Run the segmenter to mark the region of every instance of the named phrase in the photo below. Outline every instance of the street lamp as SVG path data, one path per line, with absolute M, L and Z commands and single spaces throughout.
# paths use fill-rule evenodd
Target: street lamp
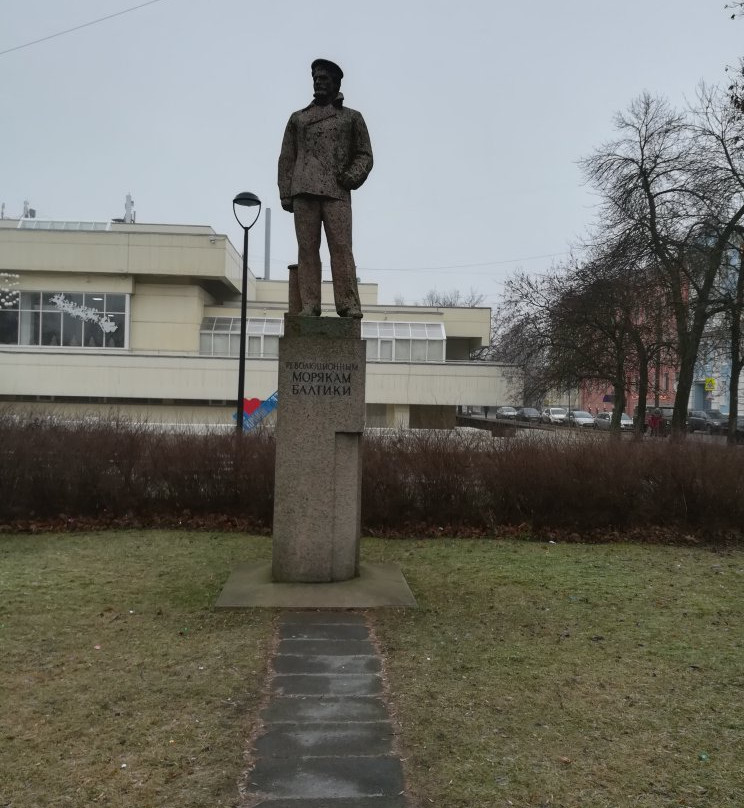
M 245 373 L 247 296 L 248 252 L 248 233 L 259 217 L 261 209 L 261 201 L 256 195 L 250 192 L 241 192 L 236 195 L 233 201 L 233 212 L 238 223 L 244 231 L 241 300 L 240 343 L 237 404 L 237 420 L 236 427 L 239 434 L 243 432 L 244 411 Z M 252 221 L 247 225 L 242 222 L 238 216 L 237 207 L 257 207 L 258 209 Z

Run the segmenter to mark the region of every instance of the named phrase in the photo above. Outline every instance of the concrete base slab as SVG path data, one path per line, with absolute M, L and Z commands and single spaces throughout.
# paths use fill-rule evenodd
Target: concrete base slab
M 312 798 L 347 798 L 397 796 L 404 792 L 404 783 L 401 763 L 397 758 L 385 756 L 367 757 L 271 758 L 259 758 L 251 774 L 251 786 L 258 793 L 270 794 L 278 798 L 291 798 L 298 800 Z
M 308 639 L 281 639 L 278 646 L 278 653 L 282 655 L 292 655 L 296 656 L 313 655 L 342 656 L 374 656 L 376 652 L 370 640 L 339 640 L 306 638 Z
M 408 808 L 404 795 L 392 797 L 332 798 L 308 799 L 297 800 L 291 799 L 270 799 L 260 803 L 256 808 Z
M 280 695 L 291 696 L 374 696 L 382 694 L 382 684 L 380 676 L 375 674 L 332 674 L 328 675 L 318 674 L 293 674 L 289 675 L 277 674 L 271 681 L 272 692 Z
M 343 640 L 352 640 L 367 641 L 369 634 L 367 626 L 363 623 L 348 623 L 344 624 L 332 623 L 316 623 L 302 624 L 282 624 L 279 628 L 279 638 L 290 640 L 330 640 L 334 641 Z
M 216 609 L 244 609 L 260 607 L 277 608 L 326 609 L 354 609 L 388 607 L 417 607 L 416 601 L 400 569 L 394 564 L 360 564 L 360 576 L 349 580 L 330 583 L 277 583 L 272 580 L 271 565 L 268 561 L 241 565 L 232 572 L 215 605 Z
M 383 756 L 389 754 L 393 732 L 389 721 L 374 723 L 320 723 L 307 726 L 297 725 L 293 726 L 281 725 L 269 727 L 265 734 L 257 740 L 255 749 L 259 757 L 276 757 L 280 758 L 346 756 L 355 757 Z
M 290 696 L 284 697 L 274 695 L 269 704 L 261 713 L 262 719 L 268 724 L 293 724 L 304 723 L 308 724 L 330 722 L 338 723 L 351 722 L 379 722 L 388 720 L 387 708 L 381 698 L 373 697 L 304 697 Z
M 324 674 L 328 675 L 351 674 L 379 674 L 381 670 L 381 662 L 379 657 L 373 656 L 349 655 L 295 655 L 283 654 L 275 657 L 274 664 L 275 674 Z

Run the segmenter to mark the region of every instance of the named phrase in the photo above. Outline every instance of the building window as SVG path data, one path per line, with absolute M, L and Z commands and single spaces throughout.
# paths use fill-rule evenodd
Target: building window
M 108 348 L 124 348 L 128 347 L 127 322 L 128 295 L 104 293 L 32 292 L 22 291 L 13 304 L 0 309 L 0 344 L 26 346 Z
M 362 325 L 362 339 L 366 340 L 367 359 L 371 361 L 430 362 L 444 362 L 445 350 L 446 337 L 443 324 L 439 323 L 372 321 L 363 320 Z
M 86 221 L 46 220 L 31 218 L 23 218 L 19 220 L 17 228 L 22 229 L 47 230 L 102 231 L 110 231 L 111 227 L 111 221 L 102 222 Z
M 240 318 L 222 317 L 205 317 L 202 322 L 200 330 L 200 354 L 208 356 L 239 356 L 240 336 Z M 246 356 L 250 358 L 278 358 L 279 338 L 283 333 L 283 320 L 278 318 L 247 318 Z

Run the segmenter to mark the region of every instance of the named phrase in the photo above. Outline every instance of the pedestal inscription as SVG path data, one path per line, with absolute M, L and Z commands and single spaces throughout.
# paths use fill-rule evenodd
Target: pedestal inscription
M 359 553 L 361 486 L 361 439 L 364 427 L 366 356 L 358 319 L 314 318 L 285 315 L 285 334 L 279 346 L 279 401 L 276 432 L 276 468 L 272 570 L 273 580 L 279 582 L 329 582 L 349 580 L 359 574 Z

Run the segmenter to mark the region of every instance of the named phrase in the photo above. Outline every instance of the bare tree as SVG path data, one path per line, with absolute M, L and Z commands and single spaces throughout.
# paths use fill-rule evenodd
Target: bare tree
M 472 288 L 466 294 L 458 289 L 453 289 L 447 292 L 440 292 L 435 289 L 429 290 L 423 297 L 418 305 L 443 308 L 452 307 L 481 307 L 485 299 L 485 295 Z
M 606 243 L 592 249 L 587 258 L 573 269 L 574 287 L 570 292 L 573 303 L 571 314 L 574 328 L 584 335 L 581 347 L 583 362 L 574 361 L 580 379 L 602 381 L 613 386 L 615 404 L 611 426 L 618 434 L 628 395 L 637 384 L 639 408 L 636 424 L 638 435 L 642 434 L 645 422 L 645 404 L 650 391 L 650 368 L 655 367 L 654 381 L 657 395 L 659 384 L 659 367 L 662 361 L 668 361 L 671 345 L 668 325 L 660 319 L 663 290 L 659 288 L 653 266 L 632 240 L 626 239 L 617 243 Z
M 711 312 L 723 312 L 723 322 L 728 336 L 727 345 L 731 370 L 729 390 L 729 442 L 735 442 L 735 427 L 738 410 L 738 387 L 744 361 L 742 342 L 742 317 L 744 313 L 744 268 L 742 264 L 742 249 L 744 230 L 741 223 L 744 219 L 744 117 L 719 89 L 700 86 L 693 130 L 696 144 L 698 162 L 705 173 L 709 191 L 716 204 L 711 207 L 705 227 L 707 236 L 704 253 L 711 271 L 714 263 L 718 268 L 717 283 L 718 292 L 714 288 Z M 736 3 L 742 10 L 744 4 Z
M 739 227 L 736 242 L 731 248 L 738 253 L 738 270 L 733 271 L 734 282 L 725 285 L 724 293 L 728 293 L 728 303 L 725 307 L 729 328 L 729 345 L 731 357 L 731 381 L 729 387 L 729 412 L 728 443 L 736 443 L 736 418 L 739 412 L 739 381 L 744 364 L 744 353 L 742 320 L 744 319 L 744 246 L 744 231 Z M 737 68 L 726 68 L 732 80 L 728 87 L 729 100 L 734 111 L 740 115 L 744 115 L 744 58 L 740 58 Z M 731 18 L 744 17 L 744 0 L 735 0 L 725 6 L 732 11 Z M 741 155 L 742 140 L 740 134 L 737 144 Z
M 498 343 L 502 335 L 508 330 L 510 323 L 510 319 L 506 314 L 502 306 L 497 306 L 492 309 L 490 327 L 490 334 L 489 343 L 478 348 L 473 351 L 470 356 L 470 360 L 489 361 L 501 361 L 511 363 L 500 352 Z
M 744 191 L 738 166 L 741 150 L 734 139 L 735 117 L 717 92 L 702 89 L 696 107 L 683 113 L 673 110 L 666 101 L 643 93 L 615 122 L 619 137 L 599 149 L 583 163 L 588 178 L 603 195 L 603 224 L 616 242 L 629 237 L 646 245 L 675 323 L 679 371 L 672 427 L 675 435 L 683 435 L 698 352 L 707 323 L 716 310 L 715 286 L 726 250 L 744 212 Z
M 708 336 L 712 344 L 713 351 L 726 356 L 730 363 L 730 374 L 728 394 L 729 418 L 727 437 L 729 443 L 736 443 L 736 420 L 739 413 L 738 398 L 739 387 L 744 361 L 744 228 L 739 228 L 727 254 L 719 282 L 718 291 L 720 306 L 722 311 L 718 328 L 712 329 Z
M 730 83 L 727 89 L 730 103 L 733 108 L 740 114 L 744 114 L 744 58 L 740 58 L 737 67 L 727 67 L 726 71 L 729 75 Z M 738 17 L 744 17 L 744 0 L 733 0 L 733 2 L 727 3 L 725 8 L 732 10 L 731 19 L 735 19 Z
M 741 374 L 744 369 L 744 335 L 742 326 L 744 321 L 744 232 L 741 232 L 738 248 L 738 271 L 735 275 L 736 281 L 731 299 L 731 304 L 727 309 L 727 314 L 729 321 L 731 376 L 729 391 L 729 421 L 727 437 L 729 443 L 734 444 L 737 439 L 738 393 Z
M 555 383 L 555 375 L 552 371 L 551 356 L 553 349 L 549 324 L 551 310 L 558 296 L 556 291 L 560 284 L 555 272 L 543 277 L 533 277 L 519 270 L 506 282 L 502 302 L 495 310 L 492 322 L 492 341 L 488 357 L 522 367 L 524 382 L 523 400 L 532 404 L 540 403 L 547 392 Z
M 744 114 L 744 58 L 741 58 L 737 67 L 727 67 L 726 70 L 729 74 L 730 82 L 728 89 L 730 102 L 733 108 L 737 110 L 740 114 Z
M 637 427 L 640 436 L 645 422 L 645 403 L 649 390 L 649 367 L 657 365 L 655 382 L 658 386 L 658 359 L 666 360 L 672 344 L 668 324 L 659 323 L 657 313 L 661 307 L 659 297 L 662 293 L 653 272 L 632 249 L 632 244 L 603 245 L 603 251 L 594 248 L 583 262 L 574 259 L 541 278 L 518 273 L 506 282 L 504 302 L 499 306 L 492 352 L 493 358 L 518 364 L 524 369 L 526 399 L 539 400 L 550 388 L 591 381 L 612 385 L 615 403 L 611 429 L 618 434 L 628 392 L 637 377 L 640 403 Z
M 572 283 L 564 292 L 554 309 L 552 327 L 555 335 L 554 344 L 560 347 L 553 358 L 560 375 L 577 382 L 591 380 L 608 382 L 613 385 L 615 407 L 613 418 L 619 428 L 621 414 L 624 410 L 627 392 L 627 371 L 632 348 L 630 332 L 632 322 L 628 305 L 627 288 L 616 278 L 605 274 L 602 267 L 594 262 L 576 268 L 572 274 Z
M 583 246 L 588 257 L 584 274 L 592 279 L 593 286 L 607 291 L 599 298 L 607 311 L 600 311 L 599 317 L 622 326 L 627 343 L 626 390 L 636 389 L 638 397 L 638 416 L 636 425 L 639 435 L 643 433 L 647 400 L 653 394 L 655 406 L 659 406 L 661 396 L 667 394 L 669 377 L 667 373 L 662 386 L 662 368 L 676 363 L 675 339 L 664 285 L 660 283 L 655 259 L 642 235 L 634 228 L 620 230 L 619 237 L 601 223 L 596 228 L 593 239 Z M 615 412 L 612 425 L 619 430 L 621 413 Z
M 506 282 L 504 301 L 500 309 L 503 326 L 497 335 L 494 347 L 500 358 L 520 365 L 525 373 L 526 396 L 533 400 L 541 398 L 548 389 L 573 385 L 588 380 L 608 381 L 613 385 L 619 405 L 618 422 L 624 405 L 626 385 L 626 361 L 633 347 L 628 335 L 631 319 L 627 310 L 631 297 L 628 292 L 628 284 L 607 274 L 600 261 L 582 264 L 572 260 L 543 277 L 532 277 L 519 272 Z

